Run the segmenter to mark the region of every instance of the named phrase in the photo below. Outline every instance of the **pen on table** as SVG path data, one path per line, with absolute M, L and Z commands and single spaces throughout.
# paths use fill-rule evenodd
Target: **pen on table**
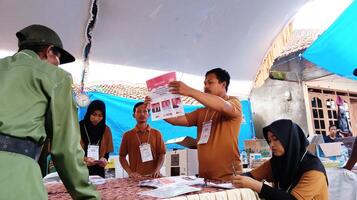
M 233 175 L 236 176 L 237 175 L 236 170 L 234 164 L 235 163 L 232 163 Z
M 208 183 L 207 184 L 208 181 L 205 177 L 204 180 L 204 187 L 207 187 Z

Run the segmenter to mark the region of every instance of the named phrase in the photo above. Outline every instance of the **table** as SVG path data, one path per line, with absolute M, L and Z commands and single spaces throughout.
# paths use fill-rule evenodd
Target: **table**
M 140 179 L 135 180 L 128 178 L 119 178 L 117 179 L 106 179 L 106 183 L 101 185 L 97 185 L 97 189 L 100 193 L 103 200 L 129 200 L 133 199 L 142 200 L 146 200 L 157 199 L 152 197 L 146 196 L 141 196 L 136 193 L 144 191 L 152 190 L 152 188 L 140 187 L 138 185 Z M 70 196 L 62 183 L 52 183 L 45 185 L 48 192 L 48 196 L 49 200 L 71 200 Z M 201 191 L 194 193 L 189 193 L 192 194 L 223 191 L 222 189 L 208 187 L 203 187 Z
M 97 186 L 97 190 L 99 191 L 103 200 L 117 200 L 122 199 L 129 200 L 133 199 L 142 200 L 148 200 L 157 199 L 152 197 L 146 196 L 142 196 L 138 195 L 139 192 L 151 190 L 151 188 L 141 187 L 138 186 L 139 181 L 146 178 L 136 180 L 127 178 L 120 178 L 118 179 L 107 179 L 105 184 L 99 185 Z M 329 195 L 331 200 L 339 200 L 344 199 L 353 200 L 357 200 L 357 171 L 349 171 L 342 169 L 326 169 L 329 182 Z M 62 183 L 52 183 L 46 185 L 48 196 L 50 200 L 70 200 L 71 198 Z M 209 193 L 216 193 L 224 190 L 215 188 L 207 187 L 203 187 L 200 192 L 191 193 L 186 195 L 198 194 Z

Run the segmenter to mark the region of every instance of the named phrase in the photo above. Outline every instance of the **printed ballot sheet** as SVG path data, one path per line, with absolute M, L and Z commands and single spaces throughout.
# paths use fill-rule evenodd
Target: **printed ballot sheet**
M 146 81 L 147 86 L 149 93 L 150 98 L 151 97 L 152 101 L 150 106 L 151 110 L 151 115 L 152 121 L 174 117 L 184 115 L 183 104 L 182 106 L 181 96 L 177 94 L 172 94 L 169 90 L 168 83 L 176 80 L 176 72 L 170 72 Z

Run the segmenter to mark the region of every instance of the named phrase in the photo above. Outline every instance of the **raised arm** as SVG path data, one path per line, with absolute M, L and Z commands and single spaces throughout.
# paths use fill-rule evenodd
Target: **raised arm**
M 222 113 L 227 116 L 230 117 L 237 117 L 241 115 L 241 111 L 234 108 L 234 107 L 227 99 L 223 99 L 223 98 L 218 96 L 206 93 L 204 93 L 188 86 L 184 83 L 180 81 L 172 81 L 174 82 L 170 82 L 169 87 L 171 88 L 170 91 L 174 94 L 180 94 L 186 96 L 192 97 L 205 106 Z
M 178 116 L 178 117 L 163 119 L 167 122 L 173 125 L 182 126 L 189 126 L 188 120 L 187 120 L 186 116 Z

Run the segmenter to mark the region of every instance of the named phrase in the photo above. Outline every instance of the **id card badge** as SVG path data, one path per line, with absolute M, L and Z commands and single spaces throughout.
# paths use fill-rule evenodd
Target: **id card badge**
M 206 144 L 208 141 L 210 136 L 212 124 L 212 120 L 208 120 L 210 121 L 203 122 L 202 130 L 201 133 L 200 138 L 197 144 Z
M 94 159 L 95 160 L 99 160 L 99 146 L 97 145 L 88 145 L 87 153 L 87 157 L 90 157 Z
M 142 162 L 145 162 L 153 160 L 153 158 L 150 144 L 146 143 L 144 143 L 139 146 L 142 160 Z

